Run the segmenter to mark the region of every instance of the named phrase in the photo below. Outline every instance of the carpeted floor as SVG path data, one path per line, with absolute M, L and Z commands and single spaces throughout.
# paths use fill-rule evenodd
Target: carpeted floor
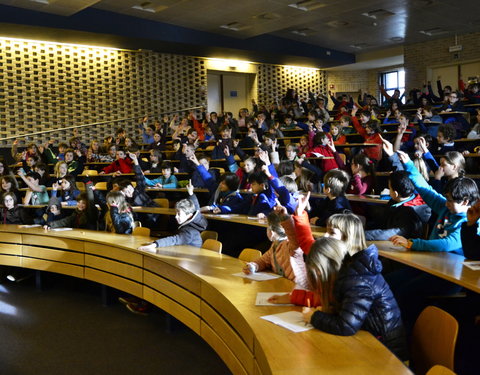
M 100 285 L 59 275 L 47 274 L 44 278 L 44 290 L 40 291 L 35 288 L 33 278 L 19 283 L 3 282 L 0 286 L 0 375 L 90 375 L 105 374 L 118 375 L 129 374 L 133 375 L 166 374 L 229 374 L 230 372 L 213 350 L 197 335 L 184 326 L 179 326 L 170 333 L 166 332 L 165 314 L 159 310 L 155 310 L 147 316 L 141 316 L 130 313 L 118 302 L 105 307 L 101 305 Z

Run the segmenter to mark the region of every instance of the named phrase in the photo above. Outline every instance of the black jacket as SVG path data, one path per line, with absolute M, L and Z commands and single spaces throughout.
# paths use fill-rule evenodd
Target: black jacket
M 206 229 L 208 224 L 207 219 L 199 212 L 199 204 L 196 196 L 194 194 L 188 198 L 194 203 L 196 210 L 192 218 L 183 223 L 179 226 L 177 235 L 166 237 L 155 241 L 157 247 L 163 247 L 177 245 L 188 245 L 198 247 L 202 247 L 202 241 L 200 233 Z
M 404 331 L 399 307 L 388 285 L 381 274 L 382 266 L 378 258 L 378 251 L 375 245 L 371 245 L 366 249 L 345 260 L 336 280 L 333 290 L 337 313 L 333 314 L 316 311 L 312 316 L 311 323 L 316 328 L 332 334 L 347 336 L 355 334 L 360 329 L 370 332 L 401 359 L 406 359 L 407 353 Z
M 468 227 L 467 222 L 463 222 L 461 230 L 461 238 L 464 255 L 467 259 L 476 260 L 480 260 L 480 226 L 478 220 L 476 224 L 469 226 Z
M 315 225 L 320 226 L 326 226 L 326 223 L 329 217 L 335 214 L 342 213 L 346 210 L 352 210 L 348 199 L 344 196 L 339 196 L 332 200 L 331 201 L 328 197 L 324 198 L 315 200 L 310 215 L 312 217 L 318 217 L 317 222 L 316 220 Z
M 8 211 L 4 206 L 1 210 L 1 224 L 32 224 L 34 219 L 30 216 L 25 208 L 18 206 L 16 206 Z
M 133 229 L 133 218 L 131 213 L 119 213 L 118 207 L 110 207 L 110 213 L 109 211 L 110 216 L 115 232 L 119 234 L 131 234 Z
M 395 235 L 399 235 L 408 238 L 420 238 L 423 236 L 424 226 L 430 218 L 431 214 L 431 208 L 426 204 L 410 206 L 398 203 L 390 199 L 386 207 L 378 208 L 375 214 L 376 219 L 379 229 L 366 230 L 365 235 L 367 241 L 375 241 L 386 240 Z

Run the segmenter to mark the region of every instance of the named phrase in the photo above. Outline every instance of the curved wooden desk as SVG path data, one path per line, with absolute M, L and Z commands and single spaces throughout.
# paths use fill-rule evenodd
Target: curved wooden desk
M 150 238 L 81 230 L 47 232 L 39 228 L 21 228 L 15 225 L 0 225 L 0 264 L 16 266 L 59 273 L 91 280 L 133 294 L 152 303 L 184 323 L 204 339 L 218 354 L 234 374 L 294 374 L 316 373 L 369 374 L 410 374 L 409 370 L 380 343 L 367 332 L 362 331 L 351 337 L 342 337 L 331 335 L 315 330 L 295 334 L 258 317 L 288 310 L 293 307 L 255 306 L 255 298 L 258 291 L 289 291 L 293 286 L 291 282 L 283 278 L 262 282 L 253 282 L 231 275 L 241 270 L 242 262 L 237 259 L 194 247 L 182 246 L 161 248 L 158 254 L 145 253 L 135 249 Z

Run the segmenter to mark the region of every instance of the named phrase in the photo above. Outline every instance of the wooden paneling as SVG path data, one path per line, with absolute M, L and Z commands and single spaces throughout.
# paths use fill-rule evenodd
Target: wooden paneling
M 143 282 L 143 273 L 141 268 L 133 266 L 128 264 L 117 262 L 116 261 L 94 256 L 94 255 L 85 254 L 85 266 L 88 267 L 100 270 L 116 275 L 139 282 Z
M 39 259 L 27 258 L 21 258 L 21 266 L 27 268 L 57 273 L 63 274 L 80 278 L 84 278 L 84 267 L 80 266 Z
M 138 283 L 112 274 L 89 268 L 85 268 L 85 279 L 97 282 L 123 291 L 131 294 L 140 298 L 144 298 L 143 297 L 142 285 Z
M 101 256 L 101 257 L 113 259 L 118 261 L 141 267 L 143 266 L 143 255 L 137 252 L 119 249 L 118 247 L 102 245 L 97 243 L 89 242 L 85 242 L 85 253 Z
M 24 245 L 22 251 L 22 256 L 42 259 L 46 259 L 58 262 L 70 263 L 80 265 L 83 267 L 84 263 L 84 256 L 83 252 L 81 253 L 48 248 L 28 246 L 29 245 Z
M 50 236 L 22 234 L 22 243 L 25 245 L 31 245 L 49 247 L 79 251 L 83 252 L 84 248 L 84 242 L 82 241 L 59 237 Z

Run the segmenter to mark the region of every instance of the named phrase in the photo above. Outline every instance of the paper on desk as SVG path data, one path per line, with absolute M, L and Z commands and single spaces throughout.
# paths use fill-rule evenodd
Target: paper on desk
M 466 261 L 462 264 L 469 268 L 475 271 L 479 271 L 480 269 L 480 261 Z
M 260 317 L 275 324 L 290 330 L 296 333 L 303 332 L 314 328 L 311 324 L 305 325 L 303 318 L 302 313 L 298 311 L 289 311 L 287 312 L 264 316 Z
M 269 298 L 275 295 L 280 295 L 287 294 L 290 292 L 258 292 L 257 295 L 255 304 L 258 306 L 295 306 L 292 304 L 275 304 L 268 302 Z
M 216 216 L 216 217 L 225 218 L 230 218 L 238 216 L 238 214 L 219 214 L 217 215 Z
M 72 228 L 52 228 L 51 231 L 68 231 L 74 229 Z
M 252 274 L 248 274 L 248 275 L 242 272 L 238 273 L 236 273 L 232 275 L 257 281 L 263 281 L 275 279 L 281 277 L 280 275 L 268 273 L 260 272 L 256 272 Z
M 30 228 L 41 227 L 41 225 L 39 224 L 34 224 L 32 225 L 19 225 L 18 228 Z

